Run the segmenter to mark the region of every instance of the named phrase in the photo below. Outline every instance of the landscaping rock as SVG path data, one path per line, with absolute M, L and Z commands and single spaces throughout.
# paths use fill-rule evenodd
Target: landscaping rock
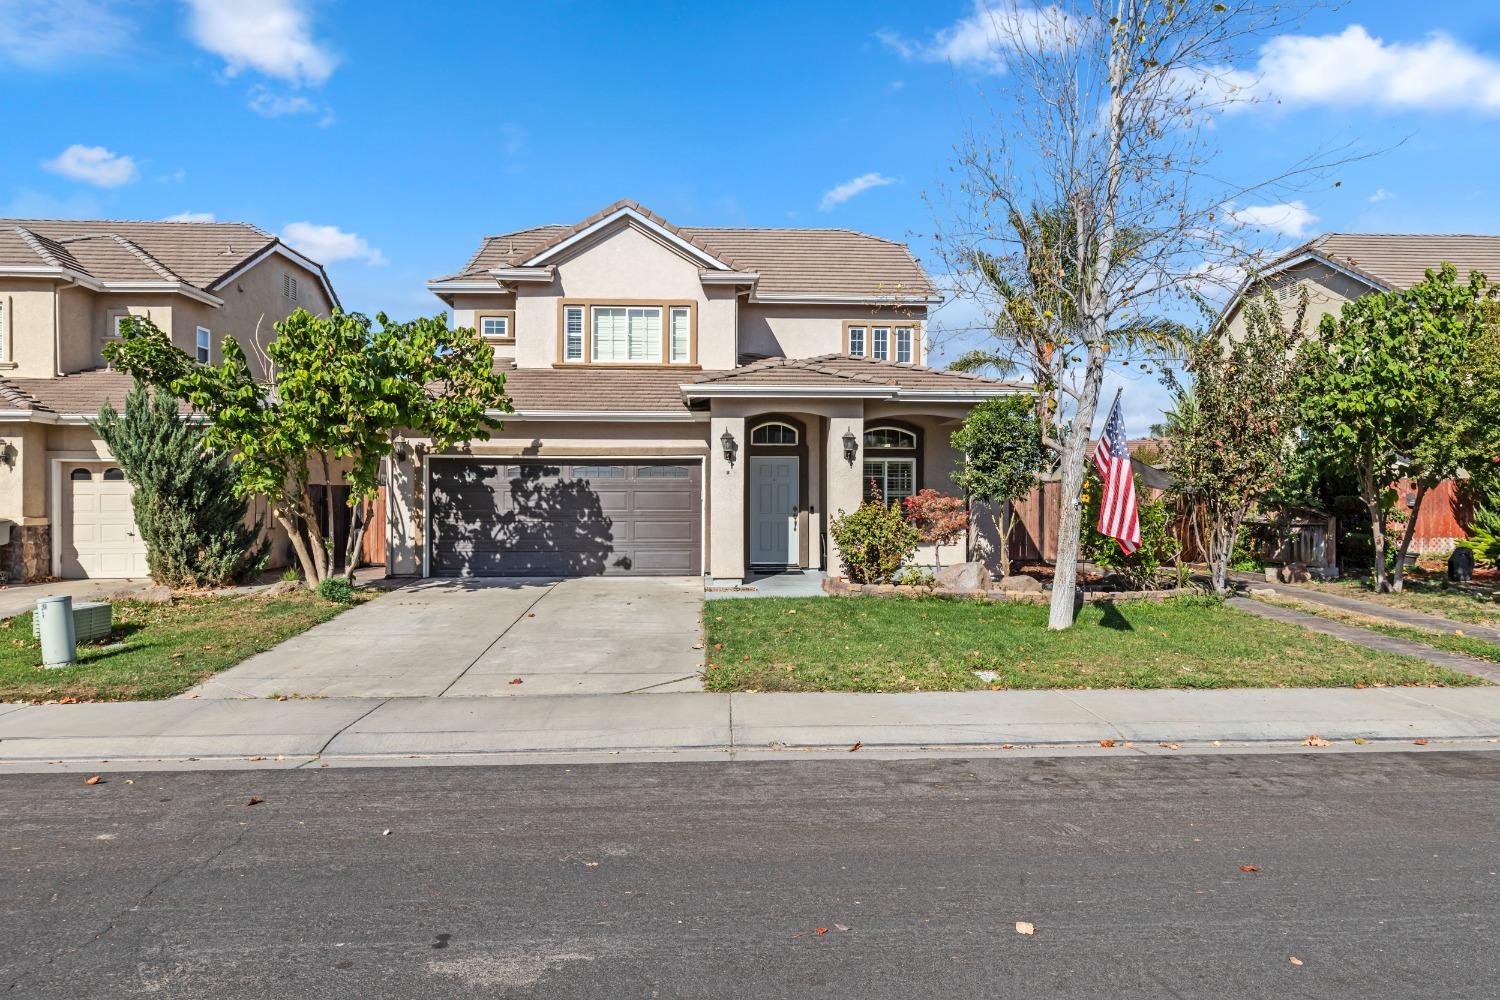
M 1251 587 L 1248 592 L 1252 595 L 1257 596 L 1277 596 L 1277 592 L 1274 588 L 1266 587 Z
M 173 591 L 165 585 L 156 585 L 148 588 L 137 590 L 123 590 L 110 595 L 106 600 L 111 602 L 130 601 L 158 604 L 170 603 L 173 598 Z
M 1043 589 L 1042 582 L 1028 575 L 1014 575 L 1001 578 L 997 589 L 1009 592 L 1034 593 L 1041 593 Z
M 1296 563 L 1289 563 L 1282 566 L 1277 575 L 1280 582 L 1285 583 L 1303 583 L 1308 582 L 1312 579 L 1306 564 Z
M 981 562 L 967 562 L 939 568 L 936 574 L 936 586 L 949 590 L 968 592 L 986 589 L 990 583 L 990 575 L 988 570 Z
M 267 597 L 282 597 L 296 593 L 305 588 L 301 580 L 282 580 L 266 588 L 263 593 Z

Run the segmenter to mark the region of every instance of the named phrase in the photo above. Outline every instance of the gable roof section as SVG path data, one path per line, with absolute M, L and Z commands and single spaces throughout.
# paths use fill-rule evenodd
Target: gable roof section
M 805 359 L 773 358 L 757 361 L 726 372 L 708 373 L 680 387 L 683 395 L 689 399 L 735 396 L 781 396 L 871 398 L 952 398 L 958 400 L 978 399 L 1032 391 L 1030 385 L 916 365 L 885 362 L 839 354 L 831 354 Z
M 330 301 L 337 307 L 340 303 L 322 266 L 285 245 L 278 237 L 247 223 L 164 222 L 107 220 L 0 219 L 0 273 L 9 269 L 21 274 L 47 268 L 64 271 L 105 288 L 142 283 L 208 296 L 247 268 L 272 254 L 281 255 L 317 275 Z
M 37 419 L 75 418 L 73 422 L 81 422 L 81 418 L 92 419 L 106 401 L 117 408 L 123 407 L 125 397 L 134 385 L 133 376 L 104 367 L 50 378 L 0 378 L 0 411 L 11 410 L 26 411 Z M 191 412 L 191 407 L 181 402 L 178 409 L 185 413 Z
M 938 291 L 905 245 L 848 229 L 678 227 L 638 203 L 626 200 L 616 203 L 571 226 L 547 225 L 486 237 L 462 270 L 435 280 L 429 284 L 495 282 L 495 269 L 544 266 L 554 253 L 622 219 L 630 217 L 658 229 L 699 255 L 706 255 L 704 273 L 738 273 L 755 282 L 752 301 L 769 301 L 919 300 L 926 302 L 940 297 Z

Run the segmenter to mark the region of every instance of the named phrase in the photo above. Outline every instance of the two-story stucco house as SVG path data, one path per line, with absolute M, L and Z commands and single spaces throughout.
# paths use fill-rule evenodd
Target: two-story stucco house
M 634 202 L 622 201 L 574 225 L 548 225 L 485 238 L 461 271 L 428 283 L 462 326 L 473 326 L 492 342 L 515 411 L 493 439 L 434 454 L 417 442 L 399 450 L 391 471 L 388 568 L 397 575 L 480 575 L 697 574 L 735 582 L 760 569 L 839 568 L 828 533 L 830 518 L 857 507 L 872 487 L 894 501 L 926 486 L 953 493 L 951 433 L 975 402 L 1024 387 L 923 366 L 927 314 L 942 298 L 905 245 L 845 229 L 679 228 Z M 963 558 L 959 545 L 943 561 Z
M 299 307 L 325 314 L 339 303 L 322 267 L 283 244 L 277 237 L 248 224 L 224 223 L 0 219 L 0 577 L 14 581 L 47 577 L 125 577 L 146 575 L 145 549 L 135 530 L 128 483 L 87 424 L 105 401 L 120 407 L 131 378 L 105 368 L 101 352 L 127 315 L 149 317 L 181 349 L 205 363 L 219 362 L 222 337 L 232 334 L 245 349 L 253 367 L 261 364 L 258 350 L 275 334 L 271 326 Z

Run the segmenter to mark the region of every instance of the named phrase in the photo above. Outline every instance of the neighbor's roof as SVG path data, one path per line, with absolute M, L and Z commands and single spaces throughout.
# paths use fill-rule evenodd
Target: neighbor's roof
M 12 409 L 69 416 L 94 416 L 106 401 L 117 408 L 122 407 L 125 397 L 134 384 L 133 376 L 114 370 L 101 368 L 50 378 L 0 378 L 0 410 Z M 185 413 L 191 408 L 182 403 L 179 408 Z
M 322 266 L 286 246 L 278 237 L 250 224 L 234 222 L 177 222 L 151 221 L 13 219 L 0 219 L 0 269 L 42 267 L 69 269 L 105 283 L 139 281 L 181 283 L 209 293 L 228 276 L 259 255 L 276 247 L 289 252 L 317 272 L 335 306 L 338 302 Z
M 885 395 L 884 390 L 893 388 L 904 391 L 977 393 L 998 395 L 1032 390 L 1028 384 L 990 378 L 980 375 L 836 354 L 829 354 L 810 358 L 767 358 L 728 371 L 705 373 L 682 388 L 687 396 L 712 395 L 716 387 L 819 388 L 847 389 L 856 395 L 861 387 L 870 387 L 872 395 Z
M 547 225 L 486 237 L 462 270 L 436 281 L 487 279 L 492 268 L 519 266 L 623 210 L 636 212 L 734 271 L 758 274 L 755 293 L 765 295 L 890 296 L 931 296 L 938 291 L 905 244 L 846 229 L 710 227 L 678 227 L 637 202 L 624 199 L 572 225 Z
M 1426 271 L 1446 262 L 1454 263 L 1461 275 L 1476 270 L 1500 280 L 1500 236 L 1470 235 L 1329 233 L 1318 237 L 1272 261 L 1265 270 L 1272 271 L 1308 253 L 1317 254 L 1386 288 L 1408 288 L 1422 281 Z

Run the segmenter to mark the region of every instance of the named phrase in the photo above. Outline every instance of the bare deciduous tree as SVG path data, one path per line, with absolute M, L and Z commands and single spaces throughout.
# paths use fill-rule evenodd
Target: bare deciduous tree
M 1002 92 L 990 96 L 992 117 L 956 147 L 956 188 L 942 193 L 935 243 L 957 295 L 979 302 L 989 319 L 992 357 L 1010 361 L 1035 381 L 1046 444 L 1058 457 L 1063 496 L 1049 628 L 1071 626 L 1081 527 L 1079 499 L 1098 401 L 1108 365 L 1135 366 L 1178 353 L 1185 328 L 1161 319 L 1174 297 L 1193 296 L 1206 284 L 1233 285 L 1248 267 L 1234 204 L 1295 189 L 1349 158 L 1326 150 L 1310 155 L 1269 179 L 1242 184 L 1226 177 L 1235 171 L 1215 161 L 1214 124 L 1231 106 L 1260 99 L 1260 83 L 1240 68 L 1261 37 L 1302 17 L 1306 5 L 1195 0 L 1063 0 L 1041 9 L 1011 0 L 995 0 L 988 12 L 997 59 L 1003 65 Z

